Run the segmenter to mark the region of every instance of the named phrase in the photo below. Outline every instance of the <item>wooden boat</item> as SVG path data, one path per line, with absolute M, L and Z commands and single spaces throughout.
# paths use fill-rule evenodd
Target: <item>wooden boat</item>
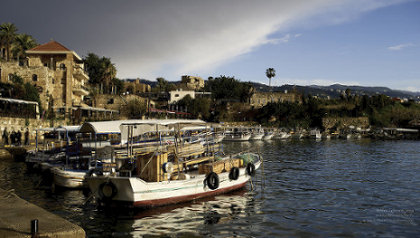
M 253 175 L 260 165 L 262 160 L 260 156 L 252 153 L 242 153 L 230 156 L 219 157 L 217 152 L 208 150 L 208 146 L 203 146 L 206 150 L 190 150 L 189 147 L 199 147 L 195 145 L 186 145 L 176 141 L 174 149 L 169 146 L 160 147 L 148 153 L 134 153 L 135 149 L 130 145 L 131 138 L 143 133 L 147 133 L 153 130 L 159 131 L 174 128 L 181 128 L 188 124 L 203 123 L 196 120 L 165 121 L 126 123 L 121 126 L 122 138 L 127 138 L 127 157 L 123 165 L 113 167 L 115 172 L 103 171 L 104 176 L 94 174 L 86 179 L 90 189 L 101 205 L 119 204 L 134 207 L 152 207 L 183 202 L 227 192 L 244 187 Z

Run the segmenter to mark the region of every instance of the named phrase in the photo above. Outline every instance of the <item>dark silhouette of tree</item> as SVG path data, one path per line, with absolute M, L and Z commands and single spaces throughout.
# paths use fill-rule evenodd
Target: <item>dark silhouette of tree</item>
M 18 62 L 20 58 L 25 58 L 26 56 L 26 51 L 33 48 L 38 45 L 36 41 L 31 35 L 24 34 L 20 34 L 16 37 L 14 46 L 12 50 L 13 55 L 17 58 Z
M 266 71 L 266 75 L 269 79 L 269 87 L 271 87 L 271 78 L 275 77 L 276 73 L 275 69 L 273 68 L 268 68 Z
M 6 60 L 9 61 L 10 59 L 10 52 L 12 44 L 15 42 L 16 38 L 17 30 L 18 30 L 14 24 L 12 23 L 4 23 L 0 25 L 0 37 L 1 43 L 5 45 L 6 49 Z

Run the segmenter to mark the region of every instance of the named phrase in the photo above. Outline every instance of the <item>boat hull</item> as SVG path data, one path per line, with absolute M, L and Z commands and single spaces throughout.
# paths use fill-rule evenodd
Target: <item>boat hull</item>
M 180 203 L 215 195 L 225 193 L 243 188 L 251 177 L 246 172 L 246 168 L 240 168 L 238 180 L 230 180 L 228 172 L 218 174 L 219 178 L 219 185 L 217 189 L 212 189 L 207 186 L 205 181 L 206 177 L 204 174 L 200 175 L 184 180 L 175 180 L 159 182 L 147 182 L 135 177 L 108 177 L 104 176 L 90 177 L 87 180 L 90 189 L 94 194 L 97 199 L 101 202 L 105 202 L 108 204 L 126 205 L 136 207 L 145 207 L 143 208 Z M 100 190 L 104 183 L 112 183 L 116 191 L 113 197 L 104 198 Z M 259 167 L 260 163 L 255 163 L 255 168 Z
M 83 188 L 88 186 L 87 185 L 85 179 L 87 172 L 85 171 L 81 171 L 65 170 L 58 168 L 54 168 L 53 170 L 52 168 L 54 183 L 57 187 L 58 186 L 66 188 L 77 189 Z
M 246 141 L 250 140 L 251 136 L 250 134 L 246 135 L 227 135 L 224 137 L 224 141 Z

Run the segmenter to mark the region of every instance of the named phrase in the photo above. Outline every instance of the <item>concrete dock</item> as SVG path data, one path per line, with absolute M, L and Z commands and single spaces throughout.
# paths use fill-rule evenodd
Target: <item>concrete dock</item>
M 80 227 L 62 218 L 43 209 L 20 198 L 11 191 L 6 191 L 0 188 L 0 238 L 7 237 L 31 237 L 31 220 L 38 219 L 38 237 L 77 238 L 81 238 L 86 236 L 85 231 Z

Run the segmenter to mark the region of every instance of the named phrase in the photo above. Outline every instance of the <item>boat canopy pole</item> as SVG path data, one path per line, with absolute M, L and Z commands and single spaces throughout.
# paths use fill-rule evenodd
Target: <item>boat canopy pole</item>
M 36 130 L 36 146 L 35 151 L 38 152 L 38 130 Z

